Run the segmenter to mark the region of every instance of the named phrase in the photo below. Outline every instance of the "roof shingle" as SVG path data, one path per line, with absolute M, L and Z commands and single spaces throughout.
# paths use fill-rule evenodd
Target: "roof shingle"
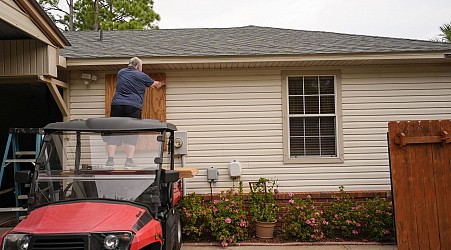
M 127 30 L 103 31 L 101 42 L 99 32 L 91 31 L 65 32 L 64 34 L 73 46 L 61 50 L 61 55 L 68 58 L 104 58 L 137 56 L 144 57 L 229 56 L 287 55 L 337 54 L 360 53 L 426 52 L 441 51 L 451 51 L 451 43 L 443 43 L 419 40 L 356 35 L 326 32 L 297 30 L 252 26 L 230 28 L 201 28 L 179 29 L 141 30 Z

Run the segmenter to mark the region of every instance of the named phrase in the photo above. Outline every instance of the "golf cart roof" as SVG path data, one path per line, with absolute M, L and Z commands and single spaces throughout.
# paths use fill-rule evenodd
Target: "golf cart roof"
M 176 126 L 170 123 L 162 122 L 158 120 L 154 119 L 142 119 L 123 117 L 103 117 L 101 118 L 90 118 L 86 120 L 73 120 L 65 122 L 61 122 L 51 123 L 45 126 L 44 129 L 46 132 L 65 131 L 99 132 L 121 132 L 144 131 L 175 131 L 177 130 Z

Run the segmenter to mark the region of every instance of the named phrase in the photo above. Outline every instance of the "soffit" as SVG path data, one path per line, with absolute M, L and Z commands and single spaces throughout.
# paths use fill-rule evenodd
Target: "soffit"
M 143 71 L 149 71 L 185 70 L 225 69 L 272 68 L 291 68 L 314 67 L 327 67 L 350 66 L 390 65 L 429 65 L 433 64 L 442 65 L 451 65 L 451 59 L 439 58 L 421 58 L 399 59 L 394 58 L 380 59 L 372 59 L 368 58 L 362 59 L 352 59 L 346 60 L 345 57 L 342 59 L 327 59 L 329 60 L 319 59 L 298 60 L 290 59 L 281 60 L 266 58 L 268 59 L 248 60 L 234 60 L 230 58 L 226 60 L 205 60 L 205 63 L 200 60 L 186 60 L 186 62 L 179 60 L 173 62 L 161 60 L 143 60 Z M 90 63 L 87 62 L 83 63 L 84 60 L 79 60 L 67 59 L 67 70 L 80 70 L 103 71 L 116 71 L 126 66 L 128 59 L 125 58 L 120 60 L 110 61 L 99 59 Z

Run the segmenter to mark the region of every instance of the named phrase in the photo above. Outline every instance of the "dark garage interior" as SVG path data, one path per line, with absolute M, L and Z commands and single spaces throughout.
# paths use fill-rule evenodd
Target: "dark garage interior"
M 52 95 L 46 85 L 42 83 L 0 83 L 0 155 L 3 159 L 8 138 L 9 128 L 40 128 L 51 122 L 62 121 L 62 115 Z M 1 187 L 0 188 L 0 207 L 8 207 L 15 206 L 14 201 L 14 194 L 11 189 L 13 186 L 13 168 L 10 164 L 5 170 Z M 31 151 L 35 150 L 35 144 L 36 138 L 35 134 L 19 134 L 19 151 Z M 10 151 L 9 160 L 12 156 L 10 147 Z

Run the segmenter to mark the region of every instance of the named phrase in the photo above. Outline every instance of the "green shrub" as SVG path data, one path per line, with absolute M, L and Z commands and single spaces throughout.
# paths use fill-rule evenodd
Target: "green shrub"
M 294 198 L 292 193 L 288 194 L 291 198 L 288 203 L 287 208 L 285 216 L 284 215 L 285 220 L 282 227 L 282 230 L 286 239 L 299 239 L 303 241 L 316 241 L 320 240 L 324 238 L 324 234 L 322 230 L 323 226 L 328 224 L 327 220 L 323 216 L 324 212 L 315 207 L 309 195 L 306 199 Z
M 240 183 L 238 191 L 231 189 L 226 192 L 221 193 L 219 199 L 213 201 L 209 210 L 208 219 L 212 236 L 221 243 L 224 248 L 231 243 L 237 243 L 235 242 L 246 240 L 248 236 L 247 229 L 248 225 L 247 218 L 247 213 L 244 209 L 243 198 L 243 186 L 241 181 Z
M 276 201 L 277 186 L 275 181 L 264 178 L 259 178 L 258 182 L 250 182 L 250 187 L 251 191 L 248 196 L 248 201 L 250 205 L 250 213 L 254 221 L 267 222 L 272 222 L 276 221 L 276 216 L 279 210 Z
M 362 206 L 353 201 L 349 195 L 344 191 L 344 187 L 340 185 L 340 194 L 333 199 L 330 203 L 330 207 L 325 210 L 325 214 L 326 220 L 329 224 L 324 226 L 325 235 L 329 238 L 337 238 L 337 237 L 348 240 L 357 239 L 362 238 L 362 229 L 361 212 Z
M 206 206 L 203 205 L 202 197 L 195 194 L 196 193 L 191 193 L 191 194 L 184 196 L 182 200 L 178 203 L 181 209 L 181 217 L 182 231 L 184 238 L 191 240 L 198 241 L 202 239 L 204 235 L 206 228 L 207 220 L 207 216 L 208 212 Z
M 368 240 L 373 241 L 381 242 L 388 241 L 395 241 L 394 224 L 393 211 L 392 202 L 388 201 L 384 198 L 377 197 L 373 199 L 368 199 L 365 203 L 361 211 L 362 213 L 362 220 L 364 228 L 363 231 L 363 237 Z

